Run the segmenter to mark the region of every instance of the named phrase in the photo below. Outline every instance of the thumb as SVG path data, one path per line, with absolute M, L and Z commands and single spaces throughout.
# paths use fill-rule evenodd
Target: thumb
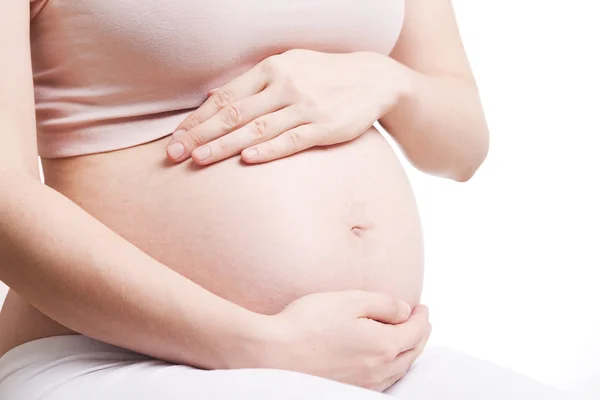
M 391 324 L 399 324 L 407 321 L 411 314 L 411 308 L 407 303 L 395 298 L 389 294 L 361 291 L 356 291 L 354 294 L 357 313 L 357 317 L 364 318 L 368 318 L 382 323 Z

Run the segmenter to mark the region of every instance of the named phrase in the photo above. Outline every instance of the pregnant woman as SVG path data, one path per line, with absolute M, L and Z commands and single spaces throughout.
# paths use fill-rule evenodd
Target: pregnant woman
M 372 125 L 378 119 L 404 149 L 408 158 L 423 171 L 463 182 L 473 175 L 487 154 L 487 130 L 476 89 L 448 0 L 320 0 L 210 1 L 3 0 L 0 4 L 0 156 L 0 278 L 11 287 L 0 317 L 0 400 L 109 399 L 375 399 L 390 394 L 412 399 L 431 398 L 432 391 L 467 393 L 471 374 L 460 356 L 427 352 L 401 380 L 425 346 L 430 330 L 426 307 L 419 305 L 424 267 L 420 226 L 412 191 L 394 152 Z M 471 370 L 496 382 L 501 370 L 474 361 Z M 39 182 L 38 153 L 42 160 L 45 184 Z

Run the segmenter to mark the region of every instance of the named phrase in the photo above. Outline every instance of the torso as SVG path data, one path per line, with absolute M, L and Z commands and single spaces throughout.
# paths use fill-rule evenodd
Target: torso
M 218 295 L 258 312 L 274 314 L 295 298 L 314 292 L 345 289 L 362 289 L 389 293 L 413 304 L 419 301 L 423 276 L 423 256 L 421 228 L 413 194 L 397 156 L 379 133 L 372 129 L 354 141 L 341 145 L 311 150 L 274 162 L 253 166 L 243 165 L 238 156 L 202 169 L 186 163 L 174 166 L 164 162 L 166 138 L 120 150 L 71 158 L 43 159 L 46 184 L 61 192 L 123 237 L 169 267 L 188 277 Z M 11 291 L 0 316 L 0 354 L 19 344 L 42 337 L 74 333 L 43 315 Z M 122 136 L 137 127 L 123 124 Z M 312 3 L 297 1 L 299 5 Z
M 275 313 L 293 299 L 312 292 L 345 289 L 362 289 L 390 293 L 413 304 L 418 302 L 422 284 L 423 261 L 420 223 L 412 191 L 398 159 L 384 138 L 373 129 L 351 143 L 306 152 L 281 160 L 257 166 L 243 165 L 237 156 L 201 170 L 188 163 L 172 166 L 164 162 L 165 139 L 126 150 L 69 159 L 44 160 L 46 183 L 65 195 L 122 236 L 158 260 L 217 294 L 258 312 Z M 1 315 L 0 342 L 9 347 L 38 337 L 69 333 L 66 329 L 44 317 L 12 293 Z

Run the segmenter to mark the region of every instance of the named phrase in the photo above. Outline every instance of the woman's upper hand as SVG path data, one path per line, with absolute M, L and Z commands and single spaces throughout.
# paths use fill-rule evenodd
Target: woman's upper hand
M 340 54 L 330 54 L 307 50 L 292 50 L 267 58 L 245 73 L 209 94 L 209 98 L 178 126 L 167 149 L 167 155 L 172 161 L 181 162 L 191 156 L 197 164 L 207 165 L 241 153 L 244 161 L 248 163 L 260 163 L 284 157 L 311 147 L 329 145 L 348 141 L 363 133 L 395 104 L 407 90 L 409 78 L 402 65 L 388 57 L 377 53 L 363 52 Z
M 292 370 L 381 391 L 389 387 L 402 378 L 423 349 L 432 329 L 428 319 L 428 308 L 418 304 L 411 313 L 408 305 L 387 295 L 360 291 L 343 291 L 307 295 L 293 302 L 280 313 L 271 317 L 265 327 L 267 331 L 265 335 L 268 341 L 261 353 L 260 367 Z

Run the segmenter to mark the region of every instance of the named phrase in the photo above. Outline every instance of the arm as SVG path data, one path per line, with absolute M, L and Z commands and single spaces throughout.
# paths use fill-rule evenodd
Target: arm
M 246 163 L 260 163 L 282 158 L 314 146 L 325 146 L 351 140 L 363 133 L 377 120 L 398 141 L 410 161 L 422 171 L 460 181 L 469 180 L 485 159 L 488 149 L 488 132 L 475 81 L 465 54 L 449 0 L 406 0 L 406 22 L 390 57 L 370 52 L 357 52 L 345 54 L 328 54 L 302 50 L 294 50 L 270 57 L 213 92 L 202 106 L 189 115 L 178 127 L 167 150 L 167 155 L 172 161 L 181 162 L 190 157 L 199 165 L 206 165 L 239 154 Z
M 63 196 L 40 182 L 35 141 L 34 106 L 28 36 L 29 13 L 28 2 L 21 0 L 0 1 L 0 54 L 11 55 L 0 62 L 0 270 L 0 278 L 25 299 L 49 317 L 76 331 L 100 340 L 163 359 L 197 366 L 226 367 L 220 358 L 224 351 L 244 353 L 252 345 L 259 316 L 218 297 L 159 263 L 117 235 Z
M 406 21 L 401 35 L 390 56 L 398 62 L 398 80 L 409 80 L 409 91 L 402 87 L 401 101 L 379 120 L 381 124 L 401 145 L 408 159 L 418 168 L 427 172 L 460 181 L 465 181 L 472 177 L 487 155 L 488 147 L 488 132 L 475 81 L 462 45 L 450 0 L 406 0 Z

